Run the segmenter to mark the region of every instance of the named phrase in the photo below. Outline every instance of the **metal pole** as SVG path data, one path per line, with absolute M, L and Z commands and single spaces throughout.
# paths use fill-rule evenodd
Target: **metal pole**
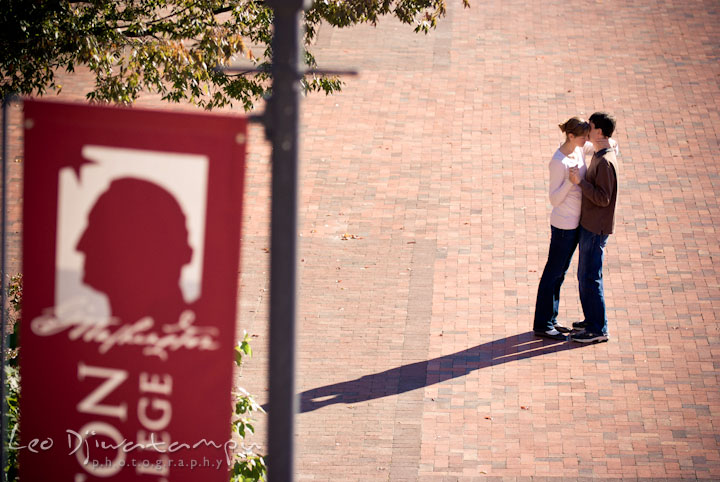
M 301 39 L 300 21 L 304 0 L 271 0 L 270 5 L 274 11 L 274 22 L 272 73 L 272 96 L 267 107 L 268 132 L 272 143 L 272 170 L 270 316 L 269 435 L 268 479 L 273 482 L 292 482 L 294 477 L 294 417 L 297 410 L 297 399 L 295 394 L 296 278 L 298 171 Z
M 0 427 L 2 452 L 0 460 L 2 464 L 0 471 L 3 481 L 7 480 L 5 472 L 8 456 L 6 448 L 7 434 L 7 411 L 6 394 L 5 356 L 7 347 L 6 336 L 6 261 L 6 237 L 7 183 L 7 161 L 9 154 L 8 125 L 9 105 L 14 95 L 9 95 L 2 99 L 2 173 L 1 177 L 2 191 L 0 206 L 0 239 L 2 245 L 0 249 L 0 301 L 1 305 L 0 312 L 0 325 L 1 335 L 0 348 L 1 352 L 0 381 L 1 388 L 0 413 Z

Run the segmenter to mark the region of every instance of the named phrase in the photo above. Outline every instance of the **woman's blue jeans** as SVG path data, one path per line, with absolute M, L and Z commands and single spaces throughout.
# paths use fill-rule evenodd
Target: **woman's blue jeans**
M 580 227 L 578 275 L 580 299 L 587 326 L 586 331 L 591 333 L 607 335 L 607 325 L 606 306 L 604 297 L 603 276 L 602 271 L 606 244 L 608 239 L 608 235 L 598 235 Z
M 551 225 L 551 238 L 548 259 L 541 277 L 538 289 L 533 327 L 534 331 L 543 332 L 552 329 L 557 320 L 561 287 L 579 241 L 579 228 L 568 230 L 557 228 Z

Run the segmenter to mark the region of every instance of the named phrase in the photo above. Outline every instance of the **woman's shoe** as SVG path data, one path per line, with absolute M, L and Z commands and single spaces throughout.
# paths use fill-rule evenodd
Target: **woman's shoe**
M 554 329 L 561 333 L 569 333 L 572 331 L 566 327 L 556 323 L 555 325 L 554 323 Z
M 535 336 L 543 337 L 552 339 L 566 341 L 568 337 L 556 329 L 554 328 L 546 331 L 534 331 Z

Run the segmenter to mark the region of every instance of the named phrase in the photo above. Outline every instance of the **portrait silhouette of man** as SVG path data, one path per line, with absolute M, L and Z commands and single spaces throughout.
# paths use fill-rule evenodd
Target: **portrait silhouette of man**
M 87 226 L 75 249 L 85 255 L 83 282 L 92 288 L 107 295 L 112 315 L 122 323 L 132 323 L 143 317 L 152 317 L 157 326 L 177 322 L 181 312 L 187 308 L 180 286 L 181 268 L 191 261 L 192 249 L 189 244 L 185 216 L 177 200 L 166 190 L 156 184 L 143 180 L 129 177 L 114 180 L 106 191 L 100 195 L 89 214 Z

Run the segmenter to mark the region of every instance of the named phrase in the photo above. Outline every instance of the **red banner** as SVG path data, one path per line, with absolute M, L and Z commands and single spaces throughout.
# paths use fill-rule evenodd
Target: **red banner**
M 246 130 L 244 117 L 160 112 L 32 101 L 25 101 L 24 243 L 24 302 L 21 338 L 21 431 L 11 439 L 11 450 L 20 450 L 20 475 L 23 481 L 225 481 L 237 443 L 230 436 L 231 392 Z

